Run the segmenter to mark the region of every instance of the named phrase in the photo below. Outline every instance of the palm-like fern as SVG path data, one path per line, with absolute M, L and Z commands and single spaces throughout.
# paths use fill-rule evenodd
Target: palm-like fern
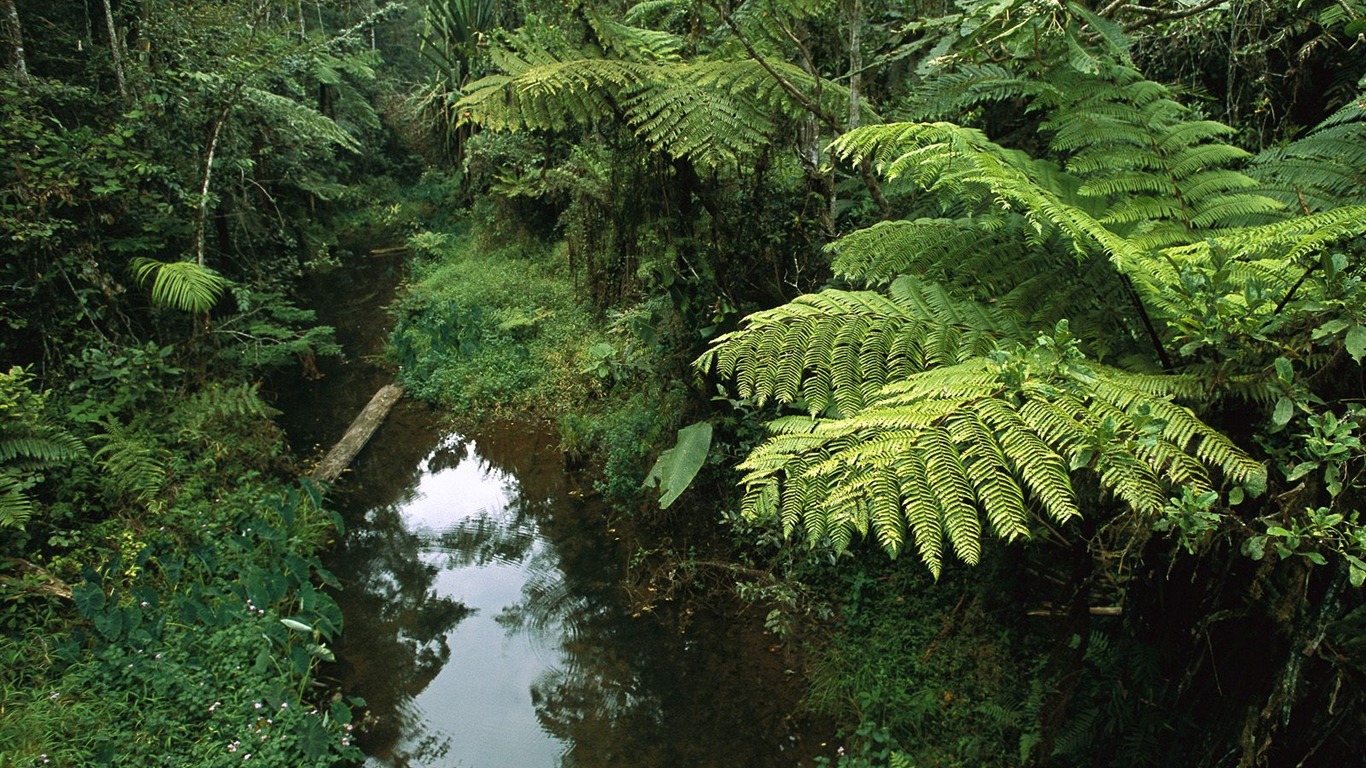
M 154 304 L 189 312 L 203 313 L 213 308 L 229 281 L 210 268 L 192 261 L 164 262 L 138 256 L 131 262 L 138 282 L 145 284 L 150 281 L 151 298 Z
M 828 538 L 838 548 L 845 548 L 855 534 L 872 536 L 894 556 L 910 538 L 927 566 L 938 576 L 945 554 L 944 542 L 968 564 L 979 560 L 983 527 L 1008 540 L 1030 534 L 1029 500 L 1060 523 L 1080 514 L 1080 503 L 1069 479 L 1072 470 L 1092 471 L 1101 487 L 1139 515 L 1156 515 L 1167 501 L 1167 482 L 1208 490 L 1212 468 L 1234 483 L 1264 484 L 1264 468 L 1169 397 L 1200 388 L 1193 378 L 1139 376 L 1086 362 L 1065 337 L 1042 339 L 1035 349 L 996 354 L 906 377 L 879 390 L 857 414 L 844 418 L 785 417 L 770 424 L 772 436 L 743 462 L 746 512 L 758 516 L 777 515 L 787 531 L 802 530 L 812 543 Z
M 563 130 L 600 121 L 620 120 L 653 149 L 706 166 L 718 166 L 757 152 L 772 135 L 775 114 L 797 112 L 800 108 L 761 65 L 753 61 L 714 60 L 681 61 L 676 37 L 599 19 L 594 26 L 605 47 L 617 57 L 592 56 L 582 53 L 558 54 L 524 41 L 514 41 L 515 48 L 493 52 L 494 62 L 504 74 L 488 76 L 470 84 L 455 108 L 462 122 L 472 122 L 493 130 Z M 814 77 L 798 67 L 780 62 L 766 62 L 791 83 L 814 90 Z M 822 95 L 832 106 L 848 92 L 826 83 Z
M 1280 202 L 1259 193 L 1256 181 L 1232 168 L 1248 154 L 1224 142 L 1226 127 L 1191 117 L 1164 89 L 1121 68 L 1102 74 L 1074 74 L 1035 88 L 1058 164 L 1002 147 L 975 130 L 947 123 L 904 123 L 863 127 L 836 140 L 835 151 L 847 159 L 872 161 L 886 177 L 910 180 L 959 216 L 879 224 L 834 244 L 837 274 L 880 284 L 906 270 L 924 277 L 894 280 L 888 294 L 827 291 L 754 316 L 743 329 L 720 339 L 702 362 L 736 378 L 741 396 L 796 404 L 809 414 L 774 421 L 771 436 L 744 463 L 747 513 L 777 516 L 788 530 L 845 547 L 855 534 L 870 535 L 895 554 L 909 539 L 936 574 L 948 549 L 973 563 L 985 529 L 1007 539 L 1029 534 L 1032 508 L 1057 521 L 1078 515 L 1084 503 L 1070 484 L 1073 472 L 1088 471 L 1119 506 L 1143 518 L 1158 514 L 1176 487 L 1205 491 L 1223 481 L 1259 489 L 1267 480 L 1259 463 L 1172 398 L 1197 401 L 1218 385 L 1234 396 L 1257 391 L 1255 370 L 1239 378 L 1221 368 L 1217 380 L 1193 373 L 1139 374 L 1087 361 L 1070 334 L 1044 339 L 1030 351 L 1017 346 L 1045 320 L 1066 318 L 1056 302 L 1035 312 L 1043 273 L 1077 297 L 1083 283 L 1065 269 L 1039 271 L 1039 263 L 1070 267 L 1134 308 L 1099 336 L 1148 335 L 1159 352 L 1205 299 L 1191 290 L 1191 273 L 1218 267 L 1220 302 L 1274 315 L 1276 302 L 1251 303 L 1254 295 L 1288 296 L 1303 270 L 1326 249 L 1366 232 L 1366 208 L 1347 207 L 1295 218 Z M 1092 322 L 1106 316 L 1093 306 L 1072 317 Z M 973 285 L 975 265 L 984 265 L 990 286 Z M 1025 253 L 1013 273 L 1003 255 Z

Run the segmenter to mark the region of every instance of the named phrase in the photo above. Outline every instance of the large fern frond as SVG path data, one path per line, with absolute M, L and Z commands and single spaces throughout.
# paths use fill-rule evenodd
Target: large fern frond
M 586 16 L 595 33 L 600 44 L 618 57 L 627 60 L 650 62 L 680 61 L 685 41 L 679 36 L 663 31 L 633 26 L 611 18 L 595 11 L 587 10 Z
M 937 577 L 947 548 L 969 564 L 979 559 L 984 528 L 1007 540 L 1030 534 L 1030 500 L 1050 518 L 1062 522 L 1082 514 L 1071 479 L 1072 471 L 1087 471 L 1121 504 L 1139 515 L 1157 515 L 1175 486 L 1210 489 L 1210 470 L 1220 471 L 1230 482 L 1252 484 L 1264 481 L 1264 469 L 1228 439 L 1169 398 L 1198 385 L 1182 376 L 1142 377 L 1086 362 L 1053 343 L 1032 349 L 974 359 L 908 377 L 871 394 L 863 408 L 843 418 L 791 418 L 774 421 L 770 436 L 741 465 L 747 490 L 744 510 L 753 515 L 779 514 L 785 529 L 843 547 L 857 535 L 871 536 L 895 556 L 909 535 L 926 565 Z
M 1267 185 L 1271 194 L 1292 208 L 1312 212 L 1327 210 L 1339 205 L 1366 205 L 1366 95 L 1360 95 L 1324 121 L 1305 137 L 1281 147 L 1265 150 L 1253 160 L 1249 170 Z
M 799 402 L 814 416 L 833 406 L 841 413 L 851 413 L 864 406 L 867 397 L 888 383 L 933 366 L 952 364 L 989 351 L 1003 341 L 1013 342 L 1026 336 L 1015 317 L 986 305 L 956 298 L 939 285 L 904 275 L 893 284 L 888 294 L 835 290 L 801 296 L 784 306 L 750 316 L 744 328 L 718 338 L 698 364 L 705 368 L 714 364 L 718 375 L 735 378 L 740 396 L 758 401 Z

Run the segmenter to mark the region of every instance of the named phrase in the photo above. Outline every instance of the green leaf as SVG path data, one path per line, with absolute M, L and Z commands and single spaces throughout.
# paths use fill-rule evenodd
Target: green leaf
M 679 430 L 675 445 L 662 453 L 645 480 L 646 487 L 658 485 L 661 491 L 660 505 L 661 509 L 669 507 L 693 481 L 705 461 L 712 440 L 712 425 L 707 422 L 699 422 Z
M 293 619 L 284 618 L 279 621 L 287 627 L 292 630 L 305 633 L 311 633 L 314 631 L 312 627 L 306 624 Z
M 1289 397 L 1280 397 L 1276 404 L 1272 416 L 1272 422 L 1274 426 L 1280 427 L 1286 425 L 1294 415 L 1294 403 Z
M 1315 552 L 1309 552 L 1304 556 L 1316 565 L 1327 565 L 1327 560 L 1321 553 Z
M 1276 357 L 1275 364 L 1277 374 L 1281 381 L 1289 385 L 1293 380 L 1293 367 L 1290 361 L 1283 357 Z
M 1236 486 L 1228 492 L 1228 502 L 1229 506 L 1236 506 L 1242 503 L 1245 498 L 1245 490 L 1240 486 Z
M 1313 331 L 1311 336 L 1315 341 L 1327 337 L 1334 336 L 1346 329 L 1352 324 L 1346 320 L 1340 319 L 1335 319 L 1323 324 Z
M 335 655 L 332 650 L 325 645 L 319 644 L 307 644 L 307 650 L 311 655 L 324 661 L 331 662 L 335 661 Z
M 1299 464 L 1292 468 L 1287 474 L 1287 481 L 1293 482 L 1306 475 L 1310 472 L 1319 467 L 1319 462 L 1307 461 Z
M 1366 356 L 1366 327 L 1358 325 L 1350 329 L 1346 334 L 1345 345 L 1347 351 L 1352 357 L 1355 362 L 1360 363 L 1364 354 Z

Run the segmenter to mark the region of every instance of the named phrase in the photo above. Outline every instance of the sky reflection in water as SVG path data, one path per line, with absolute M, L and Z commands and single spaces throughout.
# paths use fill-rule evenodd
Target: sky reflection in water
M 340 649 L 348 690 L 367 699 L 375 722 L 362 742 L 375 768 L 532 768 L 793 766 L 798 762 L 792 746 L 791 692 L 774 690 L 773 680 L 783 680 L 781 664 L 752 622 L 736 622 L 734 616 L 698 611 L 684 631 L 667 619 L 635 618 L 616 587 L 628 555 L 614 539 L 601 507 L 576 497 L 548 436 L 515 424 L 489 430 L 475 441 L 448 435 L 425 458 L 413 459 L 415 437 L 401 413 L 361 458 L 348 499 L 350 529 L 331 566 L 346 586 L 340 597 L 348 625 Z

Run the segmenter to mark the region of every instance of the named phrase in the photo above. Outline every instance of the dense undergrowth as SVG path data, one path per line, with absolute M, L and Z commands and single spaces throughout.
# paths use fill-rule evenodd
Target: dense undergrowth
M 600 470 L 599 487 L 615 502 L 640 505 L 643 479 L 661 445 L 667 445 L 681 418 L 689 383 L 664 379 L 667 324 L 661 302 L 647 302 L 605 313 L 597 311 L 566 256 L 564 243 L 551 232 L 529 232 L 516 219 L 487 210 L 435 221 L 406 240 L 412 254 L 410 283 L 392 310 L 396 316 L 388 353 L 412 394 L 440 405 L 451 420 L 464 424 L 510 416 L 545 420 L 555 424 L 568 468 L 592 465 Z
M 103 396 L 43 397 L 17 369 L 3 379 L 6 394 L 25 408 L 6 410 L 11 437 L 16 420 L 93 445 L 93 464 L 49 472 L 42 495 L 57 500 L 23 529 L 3 532 L 5 557 L 0 622 L 2 760 L 5 765 L 237 765 L 248 759 L 319 767 L 358 753 L 350 745 L 351 704 L 313 688 L 317 666 L 332 657 L 327 645 L 341 630 L 342 617 L 325 587 L 337 585 L 316 554 L 338 534 L 336 514 L 327 511 L 316 488 L 290 481 L 283 438 L 254 388 L 210 386 L 191 396 L 173 387 L 179 373 L 166 354 L 153 354 L 166 393 L 126 392 L 131 410 L 111 406 Z M 84 435 L 80 425 L 58 415 L 59 405 L 70 415 L 105 409 L 105 425 L 121 425 L 100 435 Z M 103 515 L 95 510 L 136 498 L 141 506 Z

